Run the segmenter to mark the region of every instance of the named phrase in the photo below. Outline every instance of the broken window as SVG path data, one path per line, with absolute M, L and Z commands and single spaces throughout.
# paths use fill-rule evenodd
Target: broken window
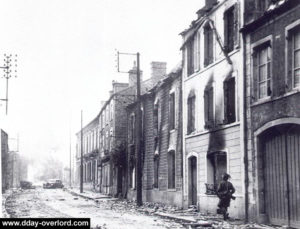
M 175 93 L 171 93 L 169 96 L 169 129 L 171 130 L 175 129 Z
M 204 31 L 204 66 L 206 66 L 212 63 L 213 63 L 213 31 L 209 24 L 205 26 Z
M 189 76 L 194 73 L 194 39 L 190 39 L 192 40 L 188 42 L 187 47 L 187 75 Z
M 159 159 L 158 155 L 155 155 L 154 158 L 154 179 L 153 188 L 158 188 L 158 184 L 159 170 Z
M 130 117 L 130 122 L 129 126 L 130 124 L 129 130 L 130 128 L 129 135 L 130 139 L 130 143 L 131 143 L 133 144 L 135 140 L 135 116 L 133 113 Z
M 227 124 L 232 123 L 236 121 L 236 116 L 235 111 L 236 107 L 235 96 L 235 78 L 233 77 L 231 77 L 225 81 L 224 84 L 224 124 Z
M 195 95 L 193 91 L 189 95 L 187 103 L 188 101 L 187 107 L 188 109 L 187 114 L 188 112 L 187 129 L 187 134 L 188 134 L 192 133 L 195 129 Z
M 224 13 L 224 39 L 225 49 L 228 53 L 234 50 L 234 35 L 235 31 L 234 26 L 234 7 L 232 7 Z
M 168 153 L 168 188 L 171 189 L 175 189 L 175 151 L 173 150 Z
M 216 194 L 216 192 L 218 185 L 222 180 L 222 175 L 227 172 L 227 159 L 226 152 L 221 151 L 217 151 L 217 152 L 208 153 L 207 156 L 207 179 L 206 190 L 206 194 Z
M 158 151 L 159 133 L 159 101 L 158 101 L 154 104 L 153 115 L 153 126 L 154 134 L 154 138 L 155 148 L 154 146 L 155 151 Z
M 204 113 L 205 119 L 205 128 L 210 128 L 214 126 L 214 89 L 211 85 L 209 88 L 205 89 L 204 96 L 204 109 L 205 115 Z

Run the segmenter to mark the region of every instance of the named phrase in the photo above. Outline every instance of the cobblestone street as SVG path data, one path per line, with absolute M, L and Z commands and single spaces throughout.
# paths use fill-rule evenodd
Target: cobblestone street
M 100 228 L 140 228 L 143 224 L 142 228 L 184 228 L 180 225 L 172 220 L 165 219 L 155 216 L 148 216 L 132 209 L 130 211 L 126 208 L 118 209 L 118 205 L 115 200 L 102 199 L 96 201 L 74 196 L 68 192 L 61 189 L 44 189 L 38 188 L 29 190 L 15 191 L 7 198 L 5 206 L 8 214 L 12 217 L 40 217 L 44 218 L 55 217 L 74 217 L 91 218 L 91 225 L 94 229 L 97 225 Z

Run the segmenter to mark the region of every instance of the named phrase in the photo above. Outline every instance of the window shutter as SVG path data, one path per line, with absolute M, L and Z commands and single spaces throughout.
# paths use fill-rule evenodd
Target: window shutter
M 240 4 L 241 3 L 237 2 L 234 7 L 234 47 L 237 48 L 239 47 L 240 40 L 239 42 L 240 36 L 239 29 L 240 27 L 239 22 L 240 24 L 239 15 L 240 17 L 239 11 L 240 13 Z
M 208 43 L 209 45 L 208 38 L 208 31 L 207 27 L 205 28 L 204 29 L 204 66 L 206 66 L 209 64 L 208 61 L 209 63 L 208 59 L 209 61 L 208 57 L 209 55 L 208 48 L 209 50 Z
M 289 37 L 288 35 L 287 42 L 288 46 L 286 47 L 288 48 L 287 53 L 287 83 L 286 87 L 289 92 L 293 87 L 293 69 L 293 37 L 292 33 Z
M 227 119 L 228 123 L 232 123 L 235 122 L 236 117 L 235 112 L 235 78 L 230 78 L 227 83 Z
M 228 19 L 226 11 L 223 17 L 224 23 L 224 48 L 226 51 L 226 53 L 228 49 L 227 45 L 228 47 L 228 28 L 227 30 L 228 26 Z
M 253 64 L 253 70 L 252 68 L 253 75 L 252 82 L 253 82 L 252 89 L 253 87 L 252 98 L 255 100 L 257 100 L 258 96 L 258 53 L 255 51 L 252 56 Z
M 195 97 L 192 97 L 191 112 L 191 130 L 194 131 L 195 129 Z
M 214 42 L 213 37 L 213 32 L 211 28 L 209 28 L 208 38 L 209 48 L 208 46 L 209 58 L 209 63 L 210 65 L 213 61 L 214 57 L 213 52 L 214 48 L 213 46 Z
M 209 90 L 209 97 L 208 95 L 209 99 L 208 103 L 209 109 L 209 118 L 208 116 L 209 120 L 211 126 L 214 122 L 214 105 L 213 96 L 214 96 L 213 92 L 213 88 L 212 86 Z
M 205 125 L 208 125 L 208 120 L 209 122 L 208 115 L 208 92 L 209 91 L 205 90 L 204 95 L 204 111 Z
M 228 100 L 228 85 L 226 80 L 223 84 L 224 96 L 224 122 L 222 123 L 227 124 L 228 122 L 228 116 L 227 112 Z

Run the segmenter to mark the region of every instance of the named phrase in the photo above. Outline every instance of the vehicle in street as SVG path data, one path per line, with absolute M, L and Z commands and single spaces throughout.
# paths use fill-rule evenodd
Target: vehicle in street
M 65 186 L 63 185 L 61 180 L 57 179 L 50 179 L 45 183 L 43 184 L 43 188 L 45 189 L 49 189 L 62 188 Z
M 32 182 L 23 180 L 24 181 L 20 181 L 20 187 L 23 189 L 33 189 L 36 187 L 32 185 Z

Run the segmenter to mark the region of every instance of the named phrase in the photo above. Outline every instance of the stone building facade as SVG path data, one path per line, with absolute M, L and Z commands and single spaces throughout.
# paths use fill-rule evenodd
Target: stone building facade
M 0 129 L 1 134 L 0 137 L 1 155 L 1 170 L 2 192 L 5 192 L 9 187 L 8 167 L 8 150 L 9 152 L 8 143 L 8 135 L 4 130 Z
M 100 179 L 100 192 L 114 196 L 123 195 L 126 191 L 125 185 L 126 163 L 124 163 L 126 156 L 126 147 L 127 117 L 125 108 L 128 103 L 134 99 L 134 89 L 133 82 L 127 83 L 121 83 L 113 82 L 113 89 L 110 94 L 110 98 L 104 104 L 99 114 L 98 120 L 100 132 L 99 136 L 100 148 L 100 172 L 101 170 Z
M 173 205 L 182 206 L 182 137 L 181 94 L 181 63 L 166 76 L 166 63 L 153 63 L 162 70 L 160 74 L 152 75 L 151 79 L 156 82 L 152 88 L 143 94 L 141 99 L 142 115 L 142 165 L 143 201 L 162 203 Z M 129 121 L 128 125 L 128 182 L 129 186 L 127 195 L 128 199 L 136 199 L 135 173 L 136 137 L 136 104 L 132 103 L 128 108 Z
M 239 32 L 242 25 L 243 7 L 243 1 L 235 0 L 219 1 L 207 0 L 205 6 L 197 12 L 198 18 L 191 23 L 190 27 L 181 33 L 183 40 L 182 50 L 183 56 L 183 72 L 182 76 L 183 88 L 183 173 L 184 183 L 183 200 L 185 208 L 194 204 L 202 213 L 216 213 L 218 198 L 216 194 L 217 186 L 225 172 L 231 175 L 233 184 L 236 189 L 236 200 L 232 201 L 229 213 L 232 217 L 245 218 L 245 185 L 244 180 L 243 109 L 243 47 L 242 38 Z
M 97 169 L 99 162 L 98 158 L 99 154 L 99 142 L 97 141 L 99 132 L 98 121 L 98 117 L 97 117 L 82 128 L 82 145 L 81 144 L 81 130 L 76 134 L 77 138 L 76 162 L 76 184 L 79 184 L 80 180 L 80 176 L 81 154 L 81 146 L 82 146 L 83 160 L 83 185 L 84 189 L 91 190 L 96 190 L 99 185 L 98 173 L 98 169 Z
M 246 94 L 245 101 L 247 108 L 247 148 L 249 187 L 249 218 L 260 222 L 271 223 L 277 225 L 286 225 L 296 228 L 300 228 L 300 200 L 299 196 L 300 178 L 299 166 L 300 150 L 300 108 L 299 104 L 300 98 L 300 2 L 291 0 L 277 1 L 265 1 L 247 0 L 245 6 L 245 25 L 242 30 L 245 40 L 245 88 Z

